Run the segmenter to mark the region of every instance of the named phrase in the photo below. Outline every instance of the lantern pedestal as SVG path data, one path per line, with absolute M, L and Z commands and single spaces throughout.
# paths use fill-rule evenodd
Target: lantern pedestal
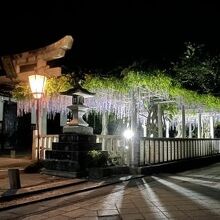
M 93 135 L 93 129 L 92 127 L 76 126 L 71 126 L 67 125 L 63 127 L 63 133 L 73 133 L 78 134 L 89 135 Z

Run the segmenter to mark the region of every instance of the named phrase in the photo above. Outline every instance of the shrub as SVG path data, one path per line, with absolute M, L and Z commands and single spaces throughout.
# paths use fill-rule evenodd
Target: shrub
M 103 167 L 107 166 L 108 156 L 108 152 L 104 151 L 101 151 L 93 150 L 88 152 L 88 167 Z
M 110 155 L 108 159 L 108 162 L 109 166 L 116 166 L 122 164 L 122 159 L 120 155 Z

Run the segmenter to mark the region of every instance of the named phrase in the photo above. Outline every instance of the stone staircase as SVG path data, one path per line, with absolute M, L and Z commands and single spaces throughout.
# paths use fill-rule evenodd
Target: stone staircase
M 52 150 L 47 150 L 45 156 L 44 164 L 45 170 L 44 168 L 43 173 L 65 176 L 70 176 L 70 173 L 72 173 L 72 176 L 86 176 L 86 168 L 88 168 L 88 151 L 95 150 L 101 151 L 101 143 L 96 143 L 96 135 L 84 135 L 73 133 L 65 133 L 59 135 L 59 142 L 52 143 Z M 69 173 L 67 174 L 65 175 L 65 173 Z

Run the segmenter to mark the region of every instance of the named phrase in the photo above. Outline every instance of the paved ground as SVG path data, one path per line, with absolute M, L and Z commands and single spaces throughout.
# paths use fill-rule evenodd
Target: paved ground
M 113 220 L 124 219 L 124 220 L 137 219 L 220 219 L 220 163 L 215 164 L 207 167 L 185 172 L 174 174 L 155 175 L 123 182 L 123 183 L 111 185 L 106 187 L 56 199 L 32 204 L 0 212 L 0 220 L 11 219 L 43 219 L 64 220 L 68 219 L 87 220 Z
M 27 174 L 23 172 L 24 167 L 25 167 L 33 162 L 29 159 L 23 158 L 12 158 L 0 157 L 0 195 L 6 191 L 10 188 L 8 176 L 8 169 L 11 168 L 18 168 L 20 171 L 20 175 L 21 187 L 23 188 L 50 183 L 65 180 L 65 178 L 56 177 L 52 176 L 37 174 L 38 173 L 32 174 Z

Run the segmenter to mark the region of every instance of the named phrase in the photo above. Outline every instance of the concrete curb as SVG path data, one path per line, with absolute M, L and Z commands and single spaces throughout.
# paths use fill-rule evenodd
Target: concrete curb
M 157 173 L 171 173 L 182 172 L 187 170 L 196 169 L 202 167 L 207 166 L 214 163 L 219 162 L 220 162 L 220 154 L 212 156 L 207 156 L 195 158 L 174 161 L 165 163 L 150 165 L 136 168 L 136 172 L 143 175 L 149 175 Z
M 11 205 L 2 207 L 0 207 L 0 211 L 6 210 L 10 209 L 15 208 L 29 204 L 37 203 L 38 202 L 47 201 L 49 200 L 71 195 L 85 192 L 93 190 L 102 188 L 108 186 L 124 182 L 144 177 L 144 175 L 137 175 L 135 176 L 126 176 L 122 177 L 118 180 L 113 181 L 111 182 L 107 182 L 100 185 L 96 185 L 86 188 L 83 189 L 70 192 L 61 194 L 59 195 L 55 195 L 51 197 L 40 199 L 36 200 L 28 201 L 18 204 L 16 200 L 16 204 Z M 31 195 L 32 193 L 31 191 L 30 193 L 29 193 L 25 195 L 23 193 L 23 197 L 27 195 Z M 53 189 L 48 189 L 50 190 L 43 190 L 45 191 L 49 191 Z M 14 197 L 14 199 L 20 198 L 19 197 Z M 10 198 L 13 199 L 13 196 Z M 36 192 L 34 193 L 35 195 L 36 193 Z M 21 199 L 22 196 L 20 196 Z M 6 200 L 4 200 L 4 201 L 8 201 Z M 2 201 L 3 203 L 3 199 Z
M 36 194 L 50 191 L 63 188 L 66 187 L 72 186 L 83 183 L 88 182 L 88 180 L 82 180 L 75 182 L 71 183 L 67 183 L 62 185 L 53 186 L 45 188 L 38 189 L 34 189 L 34 188 L 39 188 L 37 187 L 31 187 L 29 188 L 33 188 L 33 190 L 28 191 L 24 192 L 20 192 L 17 194 L 13 194 L 13 190 L 12 190 L 7 193 L 9 194 L 3 195 L 0 196 L 0 201 L 7 201 L 23 197 L 30 195 L 32 195 Z

